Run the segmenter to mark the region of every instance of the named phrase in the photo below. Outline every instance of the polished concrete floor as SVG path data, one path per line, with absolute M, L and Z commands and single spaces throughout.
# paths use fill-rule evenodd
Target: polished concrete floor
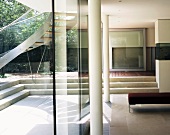
M 53 127 L 52 126 L 53 119 L 52 114 L 52 102 L 51 97 L 47 96 L 40 96 L 42 97 L 36 96 L 31 96 L 24 99 L 5 109 L 1 111 L 0 112 L 0 135 L 37 135 L 51 135 Z
M 139 105 L 131 106 L 131 113 L 129 113 L 127 94 L 114 94 L 110 96 L 111 98 L 111 103 L 103 103 L 104 135 L 165 135 L 170 135 L 170 105 Z M 30 96 L 3 110 L 0 113 L 0 135 L 14 135 L 12 134 L 21 135 L 53 135 L 53 117 L 52 96 Z M 78 107 L 77 103 L 78 99 L 74 95 L 70 96 L 66 96 L 68 97 L 60 96 L 57 99 L 57 109 L 58 107 L 57 115 L 58 119 L 57 123 L 58 123 L 57 129 L 59 134 L 64 135 L 82 135 L 81 130 L 80 124 L 88 121 L 89 115 L 81 121 L 77 122 L 78 114 Z
M 110 127 L 110 135 L 170 135 L 170 105 L 139 105 L 131 106 L 131 113 L 129 113 L 128 106 L 128 99 L 126 94 L 114 94 L 116 95 L 111 95 L 112 111 Z
M 53 108 L 52 104 L 53 104 L 52 96 L 30 96 L 26 98 L 1 111 L 0 112 L 0 135 L 53 135 Z M 87 116 L 80 121 L 79 120 L 79 107 L 78 103 L 79 99 L 79 96 L 75 95 L 62 95 L 55 97 L 57 98 L 56 103 L 57 103 L 56 107 L 57 109 L 56 113 L 57 119 L 57 135 L 83 135 L 84 130 L 89 126 L 88 122 L 90 117 L 88 113 L 89 111 L 89 106 L 86 107 L 83 111 L 82 115 L 83 115 Z M 111 119 L 111 111 L 110 104 L 105 104 L 104 102 L 103 106 L 103 110 L 104 114 L 103 119 L 104 131 L 104 135 L 109 135 L 109 122 Z

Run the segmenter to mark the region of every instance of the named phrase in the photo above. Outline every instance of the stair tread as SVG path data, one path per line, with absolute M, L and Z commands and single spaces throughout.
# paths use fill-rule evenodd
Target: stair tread
M 75 82 L 71 83 L 57 83 L 56 86 L 59 85 L 79 85 L 79 83 L 73 83 Z M 36 85 L 54 85 L 51 83 L 34 83 L 35 86 Z M 26 84 L 22 83 L 25 85 L 33 85 L 33 84 Z M 83 84 L 90 84 L 88 83 L 80 83 Z
M 56 90 L 64 90 L 62 91 L 67 90 L 69 91 L 74 90 L 80 90 L 79 88 L 73 88 L 61 89 L 57 89 L 56 87 Z M 54 90 L 52 89 L 25 89 L 28 90 L 34 90 L 41 91 L 39 90 L 45 91 Z M 81 88 L 81 90 L 86 90 L 90 90 L 87 88 Z
M 123 87 L 121 88 L 109 88 L 112 89 L 150 89 L 159 88 L 157 87 L 132 87 L 134 88 L 130 87 Z
M 18 92 L 12 95 L 0 100 L 0 105 L 1 105 L 14 99 L 28 92 L 27 90 L 23 90 L 23 91 Z
M 4 89 L 9 88 L 18 84 L 19 84 L 19 80 L 15 80 L 13 81 L 5 82 L 1 85 L 0 86 L 0 91 Z
M 156 77 L 154 76 L 128 76 L 126 77 L 111 77 L 110 80 L 112 82 L 156 82 Z
M 156 82 L 110 82 L 110 84 L 130 84 L 131 83 L 135 84 L 142 83 L 140 84 L 153 83 L 158 83 Z
M 12 95 L 18 92 L 23 90 L 24 89 L 24 85 L 22 85 L 18 84 L 18 85 L 13 86 L 9 88 L 4 89 L 0 91 L 0 100 Z
M 23 84 L 19 84 L 14 86 L 1 90 L 0 93 L 1 94 L 14 90 L 17 88 L 21 87 L 25 87 L 24 86 Z
M 149 92 L 155 93 L 159 92 L 159 88 L 157 87 L 137 87 L 135 88 L 110 88 L 110 94 L 121 94 L 136 93 L 141 93 L 143 92 L 148 93 L 146 92 L 151 93 Z
M 118 77 L 114 76 L 116 77 L 109 77 L 112 78 L 157 78 L 154 76 L 116 76 Z

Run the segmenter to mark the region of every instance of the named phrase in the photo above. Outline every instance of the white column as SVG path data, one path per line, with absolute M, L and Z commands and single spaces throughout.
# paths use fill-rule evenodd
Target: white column
M 102 59 L 101 40 L 101 0 L 90 0 L 88 1 L 89 21 L 88 19 L 89 27 L 89 76 L 90 96 L 90 134 L 93 135 L 103 135 L 103 122 L 102 115 L 103 117 L 102 108 Z
M 109 82 L 110 84 L 109 77 L 109 26 L 108 15 L 103 14 L 102 16 L 103 28 L 103 64 L 104 62 L 103 67 L 103 73 L 104 77 L 103 75 L 104 89 L 104 100 L 105 102 L 109 102 L 110 100 L 110 89 Z

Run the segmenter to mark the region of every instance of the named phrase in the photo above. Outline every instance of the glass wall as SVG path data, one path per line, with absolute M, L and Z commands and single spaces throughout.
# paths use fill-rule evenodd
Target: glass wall
M 89 80 L 88 59 L 88 24 L 87 7 L 87 6 L 83 8 L 82 9 L 83 5 L 87 5 L 87 1 L 82 1 L 80 5 L 80 29 L 79 33 L 80 39 L 80 47 L 79 68 L 79 77 L 81 85 L 80 87 L 81 87 L 80 99 L 81 105 L 81 116 L 79 117 L 83 118 L 86 117 L 89 113 L 90 110 L 89 105 Z
M 51 43 L 51 34 L 49 34 L 49 29 L 51 26 L 51 12 L 39 12 L 34 10 L 30 10 L 30 12 L 26 14 L 16 22 L 14 22 L 6 27 L 0 30 L 0 58 L 1 78 L 0 80 L 2 85 L 1 90 L 4 94 L 0 99 L 0 115 L 1 119 L 0 126 L 1 124 L 0 134 L 6 134 L 8 135 L 13 134 L 24 135 L 43 134 L 53 135 L 53 109 L 52 86 L 52 79 L 50 67 L 51 65 L 51 57 L 50 53 Z
M 82 13 L 82 6 L 88 2 L 82 4 L 82 1 L 74 0 L 65 0 L 63 1 L 59 0 L 55 0 L 55 14 L 54 20 L 55 24 L 54 26 L 55 30 L 53 34 L 55 35 L 55 64 L 54 62 L 55 74 L 55 82 L 56 104 L 56 129 L 57 135 L 82 135 L 86 126 L 86 122 L 82 124 L 78 124 L 80 120 L 86 116 L 89 112 L 89 96 L 88 73 L 88 45 L 87 15 Z
M 111 65 L 110 69 L 115 70 L 122 70 L 141 71 L 145 70 L 145 39 L 144 30 L 142 29 L 140 30 L 111 30 L 109 33 L 110 54 L 110 65 Z
M 4 96 L 0 96 L 1 103 L 0 104 L 0 110 L 3 110 L 13 103 L 13 106 L 5 111 L 0 111 L 0 116 L 1 120 L 0 125 L 4 125 L 0 128 L 0 133 L 10 134 L 45 135 L 53 135 L 54 133 L 57 135 L 83 135 L 88 121 L 89 107 L 89 89 L 88 66 L 88 36 L 87 13 L 87 1 L 77 0 L 53 0 L 54 11 L 51 7 L 43 3 L 45 9 L 30 10 L 27 16 L 25 16 L 8 27 L 0 31 L 0 63 L 1 75 L 0 84 L 5 84 L 0 90 L 5 92 Z

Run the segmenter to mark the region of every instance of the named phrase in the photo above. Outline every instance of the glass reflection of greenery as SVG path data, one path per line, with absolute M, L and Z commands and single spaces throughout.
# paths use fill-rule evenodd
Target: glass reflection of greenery
M 0 32 L 0 36 L 3 43 L 2 43 L 4 47 L 1 47 L 0 48 L 0 53 L 3 53 L 8 51 L 14 48 L 19 45 L 19 44 L 23 42 L 28 38 L 43 24 L 45 19 L 47 19 L 48 15 L 48 13 L 45 13 L 32 17 L 28 19 L 18 22 L 12 25 L 1 31 Z M 1 49 L 3 48 L 3 50 Z
M 156 46 L 156 59 L 159 60 L 170 60 L 170 43 L 157 43 Z

